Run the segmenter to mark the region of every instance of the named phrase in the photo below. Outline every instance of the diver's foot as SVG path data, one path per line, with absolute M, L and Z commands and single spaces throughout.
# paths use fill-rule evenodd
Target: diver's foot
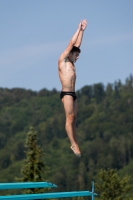
M 79 149 L 78 145 L 73 145 L 70 147 L 72 151 L 73 151 L 76 156 L 81 157 L 81 153 Z

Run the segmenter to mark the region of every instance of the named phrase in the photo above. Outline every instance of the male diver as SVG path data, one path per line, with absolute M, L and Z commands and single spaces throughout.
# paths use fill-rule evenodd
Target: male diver
M 81 153 L 77 142 L 76 135 L 76 128 L 77 108 L 77 99 L 75 91 L 76 76 L 76 72 L 74 63 L 76 62 L 79 57 L 80 51 L 81 53 L 80 46 L 82 41 L 83 35 L 87 25 L 87 21 L 84 19 L 79 23 L 77 31 L 75 33 L 71 39 L 69 43 L 69 44 L 65 50 L 61 55 L 58 61 L 58 70 L 59 76 L 62 86 L 62 90 L 60 94 L 60 98 L 62 101 L 64 108 L 66 117 L 66 121 L 65 128 L 69 139 L 71 144 L 71 146 L 70 148 L 72 149 L 76 156 L 81 157 Z

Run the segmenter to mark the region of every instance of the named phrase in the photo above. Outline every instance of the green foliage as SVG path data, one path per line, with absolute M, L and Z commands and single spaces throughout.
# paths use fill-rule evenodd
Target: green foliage
M 44 154 L 40 146 L 37 145 L 37 133 L 32 126 L 29 131 L 27 136 L 25 145 L 26 149 L 27 149 L 25 153 L 26 153 L 26 160 L 25 160 L 21 170 L 22 178 L 18 178 L 16 179 L 22 182 L 43 182 L 44 180 L 44 175 L 48 173 L 48 167 L 45 165 L 44 160 Z M 26 189 L 24 193 L 28 193 L 26 194 L 32 193 L 36 193 L 46 191 L 46 189 L 37 189 L 31 188 L 33 189 Z
M 91 187 L 91 180 L 97 181 L 97 176 L 98 170 L 110 168 L 117 169 L 120 174 L 121 178 L 128 174 L 131 176 L 129 183 L 133 185 L 132 167 L 133 159 L 133 77 L 131 74 L 126 80 L 124 84 L 119 80 L 112 84 L 109 83 L 106 87 L 101 83 L 85 86 L 76 92 L 78 99 L 77 133 L 77 137 L 82 154 L 80 159 L 75 156 L 71 150 L 69 141 L 65 129 L 65 118 L 64 109 L 59 97 L 60 93 L 54 89 L 50 91 L 45 88 L 37 92 L 18 88 L 10 89 L 5 88 L 5 89 L 0 88 L 0 169 L 2 173 L 0 175 L 0 181 L 9 182 L 14 182 L 14 176 L 20 177 L 19 170 L 21 168 L 21 164 L 25 158 L 24 149 L 25 139 L 30 126 L 34 127 L 38 134 L 38 143 L 42 148 L 45 153 L 45 161 L 50 167 L 50 173 L 46 176 L 50 181 L 58 185 L 57 191 L 85 190 Z M 131 190 L 129 194 L 133 197 L 133 190 Z M 14 173 L 10 173 L 14 168 L 16 169 Z M 130 168 L 130 170 L 125 170 Z
M 119 177 L 116 169 L 109 169 L 105 170 L 101 169 L 99 172 L 99 177 L 100 177 L 102 181 L 99 181 L 99 183 L 96 183 L 95 186 L 98 192 L 99 194 L 100 192 L 100 200 L 129 200 L 128 193 L 131 188 L 131 186 L 129 184 L 129 176 L 124 176 L 121 180 Z

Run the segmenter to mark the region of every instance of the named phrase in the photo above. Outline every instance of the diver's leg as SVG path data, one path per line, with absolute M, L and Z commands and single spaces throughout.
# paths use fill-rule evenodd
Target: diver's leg
M 76 128 L 75 130 L 76 126 L 76 122 L 75 109 L 75 103 L 72 96 L 68 95 L 65 95 L 62 100 L 64 106 L 66 117 L 66 122 L 65 126 L 67 134 L 71 144 L 71 149 L 73 150 L 76 155 L 80 156 L 80 151 L 76 141 L 76 132 L 75 134 Z
M 74 113 L 75 119 L 73 129 L 74 133 L 73 131 L 74 136 L 74 139 L 77 144 L 76 130 L 77 114 L 78 109 L 77 98 L 74 102 Z

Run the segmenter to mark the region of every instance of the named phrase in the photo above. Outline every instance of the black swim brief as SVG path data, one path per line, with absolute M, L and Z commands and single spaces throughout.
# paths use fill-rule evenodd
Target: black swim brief
M 61 91 L 60 95 L 60 99 L 62 99 L 65 95 L 69 95 L 72 96 L 74 101 L 77 99 L 76 93 L 74 92 L 69 92 Z

